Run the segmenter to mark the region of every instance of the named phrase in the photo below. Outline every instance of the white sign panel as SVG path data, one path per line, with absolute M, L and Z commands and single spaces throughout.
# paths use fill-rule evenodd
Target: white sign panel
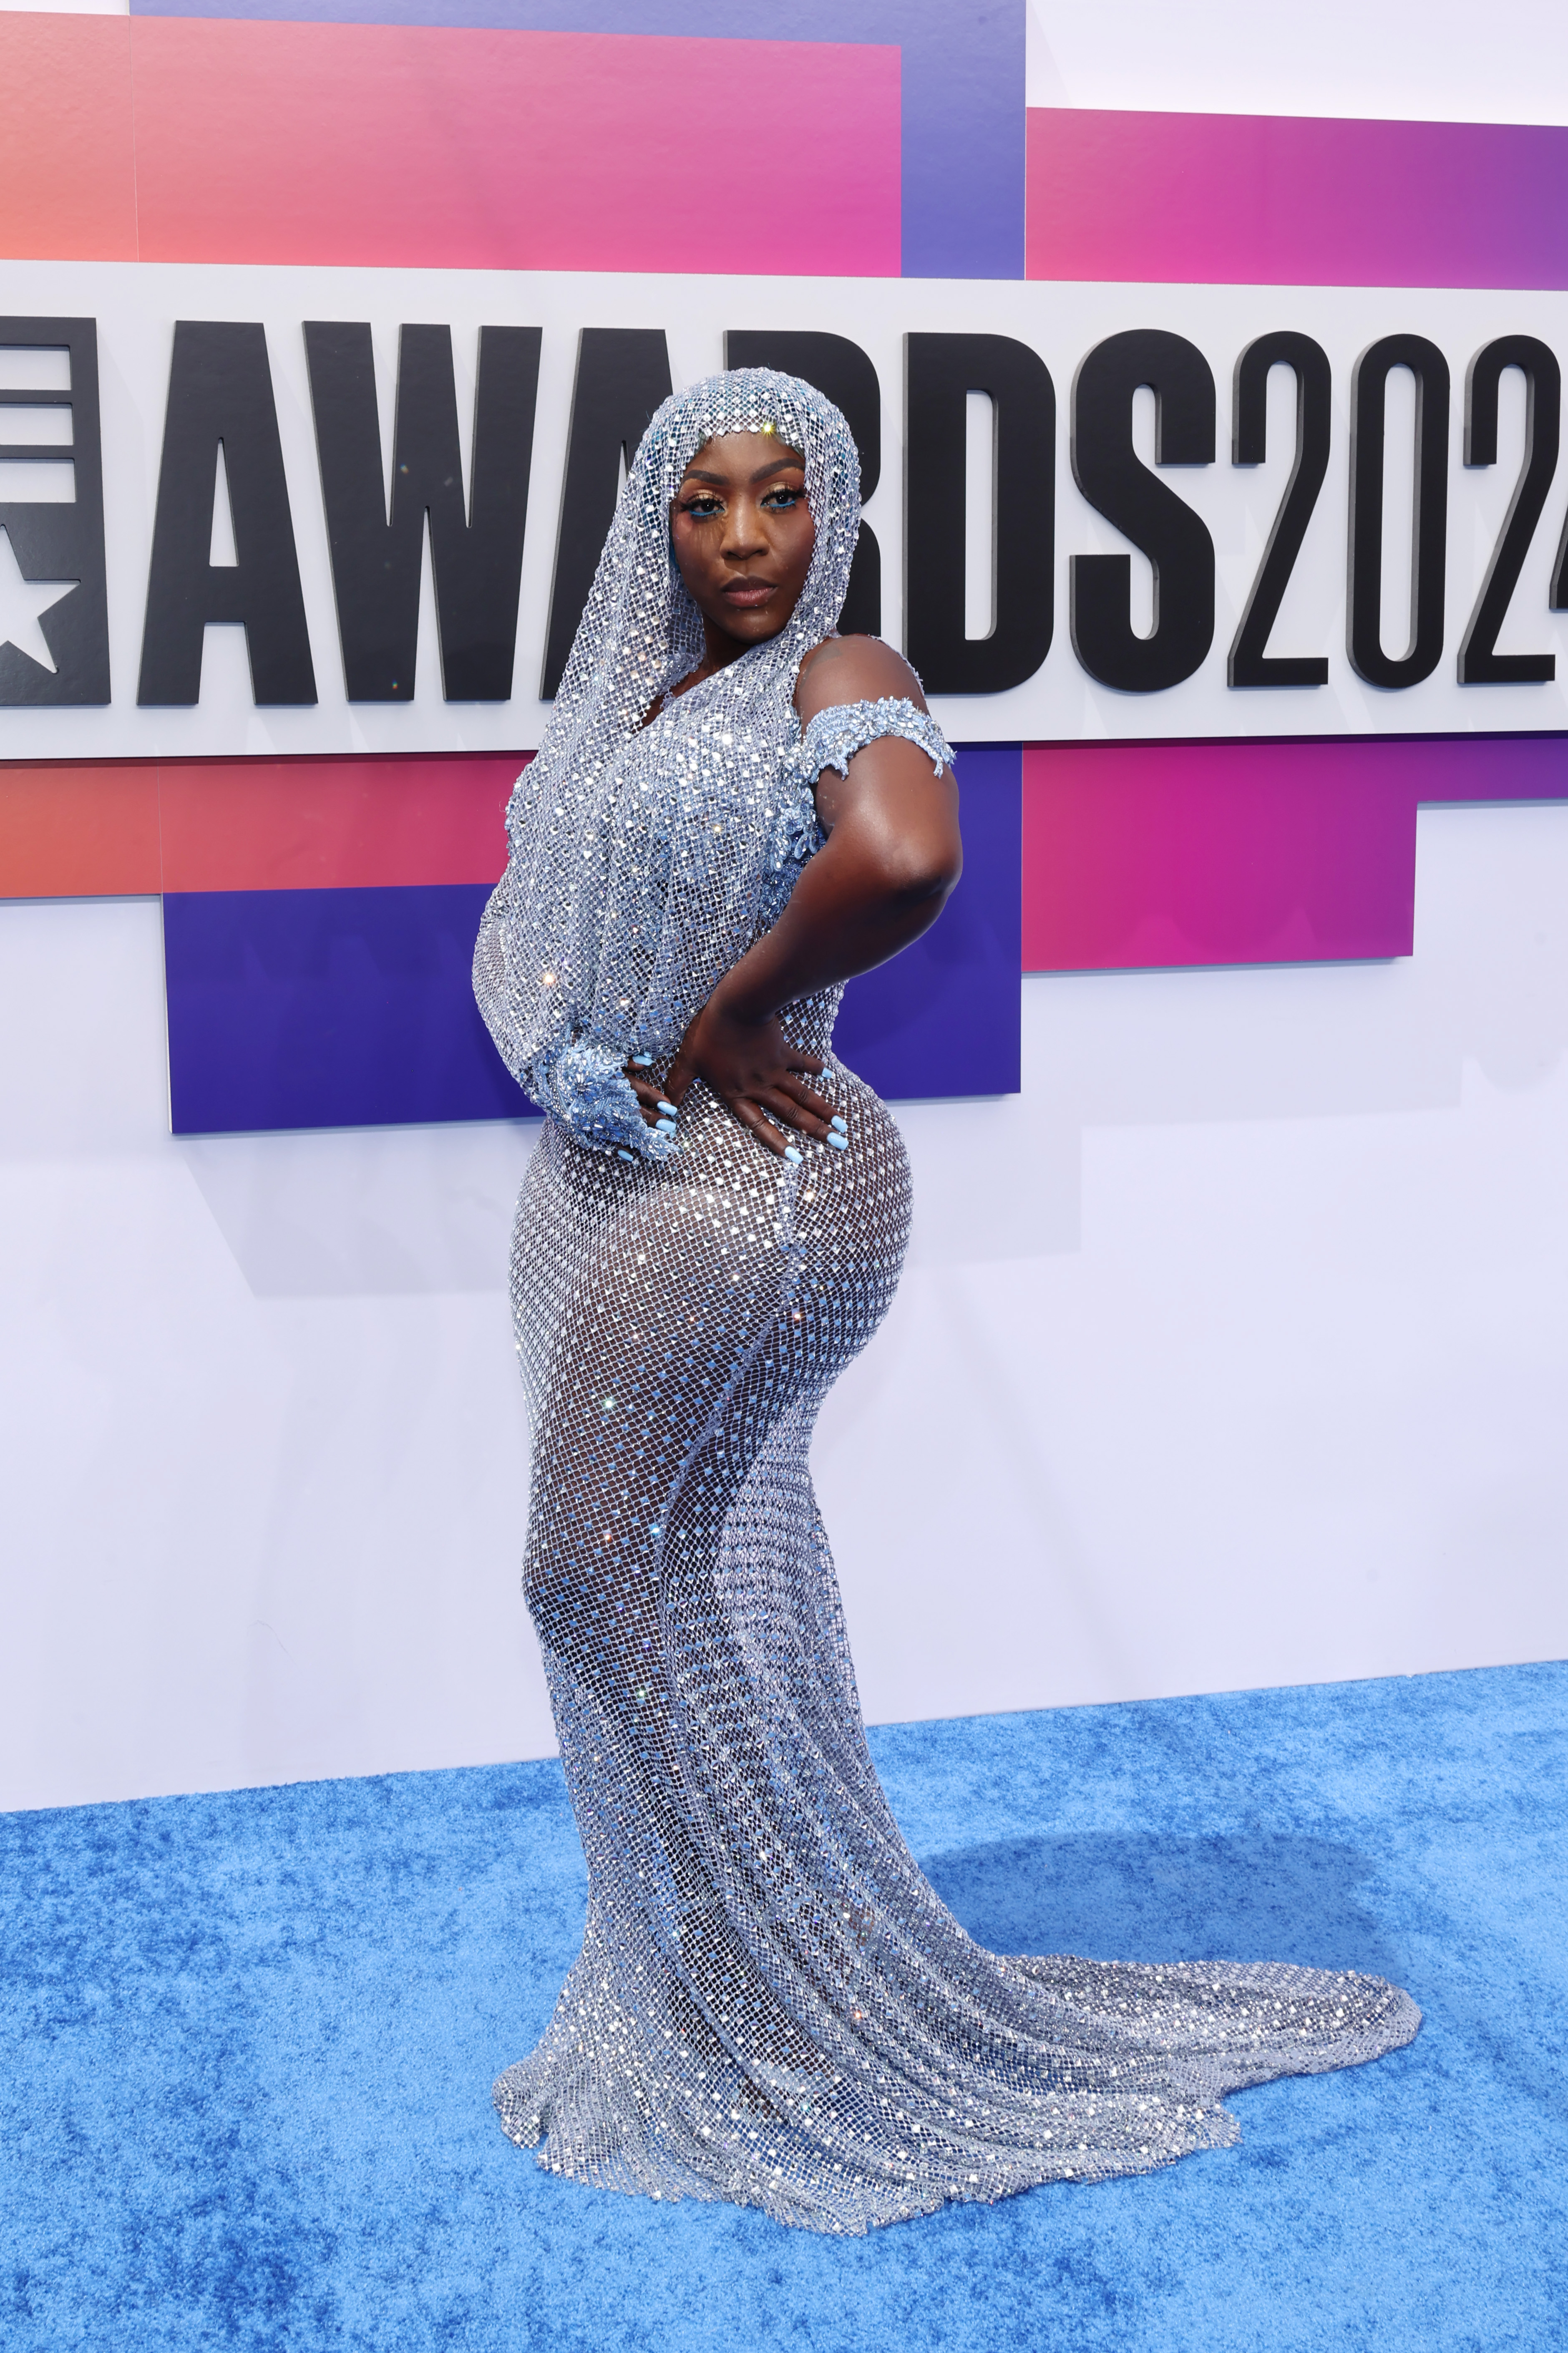
M 540 740 L 548 661 L 559 660 L 624 459 L 653 399 L 756 347 L 730 339 L 816 336 L 879 473 L 866 510 L 879 575 L 881 632 L 923 666 L 940 718 L 957 740 L 1058 740 L 1531 731 L 1568 729 L 1558 355 L 1568 353 L 1568 295 L 1547 293 L 4 263 L 0 272 L 0 758 L 28 759 L 528 749 Z

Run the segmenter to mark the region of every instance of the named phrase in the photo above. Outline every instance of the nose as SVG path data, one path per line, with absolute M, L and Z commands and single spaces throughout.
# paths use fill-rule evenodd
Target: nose
M 724 560 L 734 563 L 743 562 L 766 552 L 768 543 L 762 523 L 762 511 L 758 501 L 749 497 L 733 499 L 728 509 L 721 552 Z

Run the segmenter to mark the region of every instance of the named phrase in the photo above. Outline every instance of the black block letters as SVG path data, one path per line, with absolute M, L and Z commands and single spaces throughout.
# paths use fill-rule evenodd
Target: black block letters
M 414 700 L 425 544 L 428 539 L 445 700 L 506 704 L 512 694 L 542 343 L 541 328 L 506 324 L 480 329 L 467 488 L 451 330 L 442 323 L 401 326 L 388 484 L 369 324 L 308 321 L 301 329 L 346 697 L 353 704 Z M 1265 463 L 1270 371 L 1289 368 L 1296 394 L 1292 462 L 1226 660 L 1229 689 L 1318 690 L 1331 667 L 1280 623 L 1292 577 L 1304 559 L 1321 590 L 1327 533 L 1345 533 L 1347 656 L 1366 685 L 1397 694 L 1432 678 L 1443 658 L 1450 449 L 1450 363 L 1435 342 L 1404 330 L 1371 342 L 1350 375 L 1349 511 L 1321 501 L 1332 458 L 1331 360 L 1312 335 L 1278 326 L 1247 341 L 1233 363 L 1232 466 Z M 1056 395 L 1045 361 L 1028 343 L 1005 333 L 919 332 L 905 336 L 904 647 L 933 694 L 994 695 L 1021 686 L 1045 662 L 1054 637 Z M 266 329 L 258 323 L 180 321 L 174 329 L 136 695 L 142 706 L 196 705 L 208 623 L 242 625 L 257 704 L 312 706 L 317 688 Z M 1068 460 L 1081 498 L 1151 564 L 1154 586 L 1152 627 L 1133 629 L 1131 554 L 1066 549 L 1073 652 L 1084 673 L 1117 693 L 1154 695 L 1194 676 L 1214 650 L 1217 566 L 1210 530 L 1165 470 L 1215 461 L 1217 401 L 1211 359 L 1184 334 L 1137 327 L 1107 336 L 1083 357 L 1073 377 Z M 96 322 L 0 317 L 0 578 L 49 586 L 14 643 L 0 640 L 0 706 L 107 704 L 111 692 Z M 1539 686 L 1556 678 L 1554 652 L 1497 650 L 1528 575 L 1536 600 L 1543 559 L 1528 565 L 1562 454 L 1562 366 L 1545 341 L 1510 331 L 1475 350 L 1465 380 L 1464 467 L 1497 468 L 1504 383 L 1524 390 L 1524 454 L 1456 657 L 1459 685 Z M 583 328 L 565 446 L 541 692 L 557 692 L 628 464 L 672 377 L 662 328 Z M 866 500 L 879 484 L 883 385 L 868 348 L 828 331 L 753 324 L 725 335 L 728 366 L 770 365 L 816 383 L 845 413 L 858 443 Z M 1405 369 L 1416 397 L 1409 643 L 1388 651 L 1383 595 L 1389 484 L 1388 382 Z M 972 392 L 991 401 L 994 625 L 983 638 L 964 634 Z M 863 523 L 841 621 L 847 632 L 881 628 L 881 549 Z M 218 475 L 226 482 L 237 560 L 210 561 Z M 1152 462 L 1133 448 L 1134 402 L 1144 385 L 1154 396 Z M 1568 611 L 1568 522 L 1563 522 L 1546 605 Z M 321 547 L 312 504 L 306 549 Z
M 652 416 L 672 388 L 664 330 L 586 328 L 582 331 L 573 406 L 542 695 L 554 698 L 616 508 L 621 460 L 628 465 Z
M 1327 683 L 1328 665 L 1325 657 L 1270 656 L 1265 650 L 1328 468 L 1331 435 L 1331 370 L 1327 355 L 1311 337 L 1288 331 L 1263 335 L 1247 347 L 1237 363 L 1233 406 L 1233 463 L 1237 466 L 1261 465 L 1266 456 L 1268 375 L 1274 365 L 1289 366 L 1296 387 L 1296 432 L 1292 470 L 1227 662 L 1227 683 L 1232 687 L 1310 687 Z
M 1046 365 L 1030 347 L 1010 337 L 981 333 L 910 333 L 907 338 L 907 444 L 905 501 L 905 650 L 932 692 L 994 693 L 1020 684 L 1038 669 L 1049 649 L 1053 630 L 1055 392 Z M 985 392 L 994 402 L 995 447 L 994 484 L 994 623 L 989 636 L 973 639 L 964 635 L 966 423 L 967 394 Z
M 142 705 L 192 705 L 199 701 L 205 630 L 207 623 L 240 623 L 245 627 L 254 696 L 257 704 L 310 705 L 317 697 L 264 329 L 261 324 L 178 322 L 175 328 L 151 558 L 138 700 Z M 218 448 L 223 446 L 237 562 L 232 566 L 212 566 L 210 557 Z
M 1429 677 L 1441 656 L 1444 632 L 1449 374 L 1443 353 L 1424 337 L 1399 332 L 1375 341 L 1359 357 L 1352 375 L 1350 469 L 1350 537 L 1346 641 L 1352 664 L 1367 684 L 1402 690 Z M 1386 387 L 1390 372 L 1400 365 L 1412 371 L 1416 391 L 1411 642 L 1404 655 L 1389 656 L 1382 644 L 1382 579 Z
M 1134 391 L 1149 385 L 1155 399 L 1155 459 L 1158 466 L 1212 464 L 1215 447 L 1215 388 L 1208 362 L 1187 339 L 1164 331 L 1133 330 L 1109 338 L 1089 353 L 1079 368 L 1072 396 L 1071 460 L 1075 479 L 1086 500 L 1150 559 L 1154 574 L 1153 628 L 1146 638 L 1133 632 L 1130 613 L 1131 559 L 1127 554 L 1074 555 L 1071 565 L 1071 631 L 1079 662 L 1100 682 L 1123 691 L 1150 692 L 1177 684 L 1198 670 L 1212 643 L 1215 616 L 1215 561 L 1212 541 L 1199 516 L 1135 457 L 1131 435 Z
M 447 702 L 505 702 L 510 697 L 542 335 L 539 328 L 488 326 L 480 329 L 469 497 L 465 500 L 450 331 L 446 325 L 404 325 L 400 333 L 390 516 L 384 481 L 370 325 L 306 322 L 304 333 L 347 693 L 350 702 L 405 701 L 413 697 L 426 519 L 428 515 L 444 693 Z
M 1535 337 L 1510 334 L 1489 343 L 1472 360 L 1467 377 L 1464 461 L 1468 468 L 1490 467 L 1497 459 L 1499 393 L 1502 371 L 1512 366 L 1522 373 L 1526 396 L 1525 451 L 1521 473 L 1479 596 L 1458 652 L 1458 678 L 1461 684 L 1552 681 L 1556 663 L 1552 654 L 1497 654 L 1496 643 L 1556 469 L 1560 434 L 1561 385 L 1559 364 L 1551 350 Z

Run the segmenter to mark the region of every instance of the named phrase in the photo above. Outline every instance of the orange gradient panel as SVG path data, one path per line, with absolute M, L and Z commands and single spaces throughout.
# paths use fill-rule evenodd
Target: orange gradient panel
M 119 765 L 0 766 L 0 899 L 155 895 L 161 890 L 157 772 L 153 764 Z
M 0 253 L 11 259 L 135 259 L 137 248 L 131 61 L 132 22 L 128 17 L 4 12 L 0 12 L 0 81 L 5 118 L 0 134 Z
M 244 760 L 164 765 L 160 771 L 164 889 L 170 892 L 287 890 L 494 882 L 505 865 L 504 808 L 524 755 L 511 754 L 443 757 Z

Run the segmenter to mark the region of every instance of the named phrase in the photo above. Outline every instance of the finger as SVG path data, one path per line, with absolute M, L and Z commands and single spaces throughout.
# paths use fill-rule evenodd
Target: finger
M 769 1117 L 796 1132 L 820 1139 L 828 1132 L 828 1121 L 804 1107 L 778 1085 L 756 1088 L 753 1097 L 763 1107 Z
M 692 1065 L 688 1061 L 683 1047 L 677 1054 L 669 1067 L 663 1086 L 664 1094 L 679 1107 L 683 1103 L 697 1074 Z
M 786 1040 L 785 1063 L 788 1069 L 820 1076 L 826 1068 L 824 1059 L 790 1045 Z
M 626 1075 L 637 1097 L 645 1124 L 650 1127 L 673 1130 L 677 1106 L 666 1096 L 659 1083 L 644 1078 L 638 1071 L 627 1065 Z
M 834 1106 L 823 1097 L 799 1081 L 783 1075 L 773 1082 L 775 1090 L 786 1095 L 815 1119 L 825 1124 L 830 1123 L 834 1115 Z
M 737 1098 L 728 1105 L 734 1114 L 774 1156 L 784 1157 L 792 1148 L 788 1137 L 752 1102 L 744 1098 Z

